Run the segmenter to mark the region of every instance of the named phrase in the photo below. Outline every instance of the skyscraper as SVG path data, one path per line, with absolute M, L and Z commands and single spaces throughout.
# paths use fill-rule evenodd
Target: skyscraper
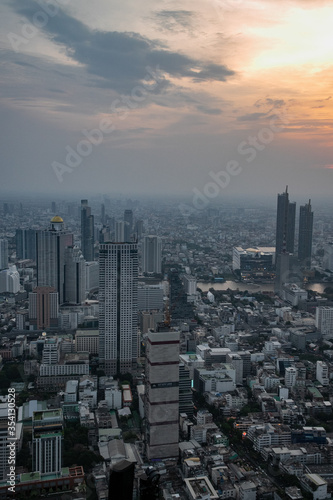
M 300 207 L 299 228 L 298 253 L 298 257 L 301 262 L 307 267 L 311 266 L 312 243 L 313 223 L 313 213 L 311 209 L 311 200 L 309 200 L 309 203 L 304 205 Z
M 53 286 L 59 294 L 59 301 L 61 305 L 64 300 L 64 286 L 65 282 L 64 278 L 65 260 L 65 248 L 73 245 L 73 234 L 72 234 L 63 229 L 63 219 L 58 216 L 54 216 L 51 221 L 50 229 L 46 230 L 36 231 L 36 250 L 37 272 L 37 286 Z
M 146 453 L 149 460 L 154 459 L 172 457 L 178 457 L 179 433 L 179 332 L 170 330 L 165 326 L 161 331 L 148 333 L 146 353 L 147 357 L 146 364 L 146 385 L 145 406 L 146 428 Z
M 8 240 L 6 239 L 0 239 L 0 269 L 4 269 L 8 268 Z
M 135 469 L 135 463 L 127 460 L 121 460 L 114 465 L 111 469 L 110 473 L 109 488 L 109 500 L 117 499 L 118 500 L 132 500 L 133 496 L 134 477 Z
M 59 312 L 58 301 L 59 303 L 58 294 L 55 288 L 46 286 L 41 287 L 36 287 L 33 291 L 29 293 L 29 320 L 30 324 L 33 328 L 38 330 L 43 329 L 53 328 L 58 326 L 58 318 Z
M 143 253 L 142 262 L 142 271 L 145 273 L 156 273 L 161 274 L 162 247 L 161 238 L 154 236 L 145 236 L 143 242 L 143 246 L 142 255 Z
M 20 288 L 20 276 L 15 265 L 11 265 L 8 269 L 3 269 L 0 273 L 0 293 L 6 292 L 7 293 L 13 293 L 15 294 L 19 292 Z
M 333 307 L 327 306 L 320 306 L 316 308 L 316 327 L 319 331 L 324 339 L 333 339 Z
M 141 239 L 142 235 L 144 231 L 144 227 L 143 220 L 137 220 L 135 226 L 135 230 L 137 239 Z
M 64 300 L 66 303 L 79 304 L 85 300 L 86 294 L 85 295 L 86 287 L 86 264 L 81 251 L 77 246 L 65 248 L 65 285 Z
M 29 259 L 36 260 L 36 230 L 30 229 L 16 229 L 16 235 L 15 239 L 16 243 L 16 257 L 19 259 Z
M 116 222 L 115 227 L 115 236 L 114 241 L 118 243 L 124 243 L 125 241 L 125 223 L 122 221 L 118 221 L 120 222 Z
M 84 258 L 87 261 L 94 261 L 94 217 L 91 213 L 91 209 L 88 205 L 88 200 L 81 200 L 81 247 Z
M 101 210 L 100 221 L 102 225 L 105 225 L 106 219 L 105 208 L 105 204 L 101 204 Z
M 99 259 L 99 316 L 100 344 L 99 355 L 100 363 L 108 375 L 130 372 L 135 368 L 138 356 L 137 306 L 138 256 L 137 243 L 106 243 L 100 244 Z
M 124 213 L 124 230 L 125 242 L 131 242 L 131 240 L 133 229 L 133 214 L 132 210 L 127 209 Z
M 193 418 L 193 410 L 194 412 L 192 397 L 191 380 L 189 370 L 186 369 L 184 364 L 179 363 L 179 413 L 186 413 L 189 418 Z
M 276 275 L 274 291 L 279 294 L 282 292 L 283 286 L 285 283 L 289 283 L 290 277 L 290 254 L 286 252 L 285 253 L 281 252 L 283 253 L 278 254 L 276 260 Z
M 288 185 L 285 192 L 281 194 L 278 194 L 277 205 L 277 213 L 276 236 L 276 257 L 283 252 L 294 253 L 295 227 L 296 203 L 292 202 L 289 202 Z

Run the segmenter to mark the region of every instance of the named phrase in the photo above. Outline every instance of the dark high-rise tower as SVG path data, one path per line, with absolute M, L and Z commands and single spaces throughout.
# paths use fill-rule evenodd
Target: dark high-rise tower
M 65 269 L 64 277 L 65 281 L 64 294 L 64 302 L 74 304 L 79 304 L 85 300 L 86 280 L 86 264 L 81 251 L 78 247 L 68 246 L 65 251 L 64 261 Z
M 133 230 L 133 214 L 132 210 L 126 209 L 124 213 L 124 234 L 125 242 L 130 242 Z
M 189 373 L 184 364 L 179 363 L 179 413 L 186 413 L 189 418 L 193 418 L 193 409 L 194 411 L 192 399 L 191 379 Z
M 16 257 L 19 259 L 29 259 L 36 260 L 36 230 L 30 229 L 16 229 L 16 235 L 15 239 L 16 243 Z
M 277 213 L 276 236 L 276 258 L 279 254 L 287 252 L 290 253 L 294 253 L 295 227 L 296 203 L 289 201 L 288 188 L 287 186 L 284 193 L 278 195 L 277 206 Z
M 146 236 L 143 241 L 142 256 L 142 271 L 145 273 L 161 273 L 162 251 L 162 245 L 161 238 L 154 236 Z
M 91 209 L 88 205 L 88 200 L 81 200 L 81 248 L 85 261 L 94 261 L 94 217 L 91 213 Z
M 106 204 L 102 204 L 101 207 L 101 212 L 100 221 L 102 225 L 105 225 L 106 220 L 105 205 Z
M 300 207 L 299 228 L 298 254 L 299 260 L 307 267 L 311 267 L 312 240 L 313 226 L 313 213 L 311 209 L 311 200 L 309 200 L 309 203 L 304 205 Z
M 135 463 L 127 460 L 122 460 L 116 463 L 111 469 L 110 473 L 109 488 L 109 500 L 132 500 L 133 498 L 134 475 L 135 471 Z
M 65 274 L 65 253 L 66 247 L 73 245 L 73 235 L 63 228 L 63 218 L 56 216 L 51 219 L 50 229 L 46 230 L 40 230 L 36 231 L 36 253 L 37 275 L 37 286 L 50 286 L 55 288 L 59 295 L 59 301 L 61 305 L 64 300 Z

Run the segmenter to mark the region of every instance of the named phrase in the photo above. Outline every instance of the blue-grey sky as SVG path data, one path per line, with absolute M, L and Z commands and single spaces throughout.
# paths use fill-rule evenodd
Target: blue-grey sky
M 222 197 L 275 195 L 287 185 L 294 196 L 317 199 L 331 195 L 333 169 L 332 152 L 332 101 L 331 92 L 333 35 L 332 31 L 333 13 L 331 0 L 223 0 L 148 1 L 118 0 L 4 0 L 0 5 L 1 49 L 0 94 L 1 192 L 49 193 L 55 196 L 84 193 L 117 192 L 124 194 L 182 194 L 209 193 L 214 197 L 214 185 L 220 187 L 216 199 Z

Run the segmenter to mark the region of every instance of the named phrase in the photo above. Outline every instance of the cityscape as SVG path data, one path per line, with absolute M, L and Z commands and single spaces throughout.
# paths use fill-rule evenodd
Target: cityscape
M 6 0 L 0 3 L 0 138 L 0 499 L 113 500 L 323 500 L 333 497 L 333 312 L 332 83 L 333 12 L 331 0 L 144 0 Z
M 11 397 L 15 394 L 15 498 L 30 498 L 35 490 L 43 498 L 51 494 L 56 498 L 196 499 L 329 498 L 332 490 L 333 436 L 332 390 L 333 362 L 333 227 L 330 207 L 317 209 L 309 200 L 298 207 L 287 187 L 276 198 L 276 207 L 251 205 L 241 207 L 215 204 L 184 217 L 182 206 L 171 200 L 147 201 L 116 199 L 107 195 L 74 201 L 11 200 L 1 203 L 0 333 L 1 337 L 1 469 L 0 496 L 7 499 L 8 489 L 11 427 L 7 427 Z

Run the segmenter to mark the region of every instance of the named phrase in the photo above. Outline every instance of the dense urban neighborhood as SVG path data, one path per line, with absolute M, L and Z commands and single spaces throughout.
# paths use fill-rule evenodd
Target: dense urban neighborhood
M 140 201 L 97 197 L 80 201 L 7 200 L 0 207 L 0 475 L 0 498 L 45 498 L 101 500 L 112 498 L 183 500 L 327 499 L 333 493 L 333 226 L 330 207 L 312 207 L 310 201 L 301 206 L 299 217 L 287 190 L 278 196 L 278 207 L 259 203 L 212 204 L 202 209 L 172 200 Z

